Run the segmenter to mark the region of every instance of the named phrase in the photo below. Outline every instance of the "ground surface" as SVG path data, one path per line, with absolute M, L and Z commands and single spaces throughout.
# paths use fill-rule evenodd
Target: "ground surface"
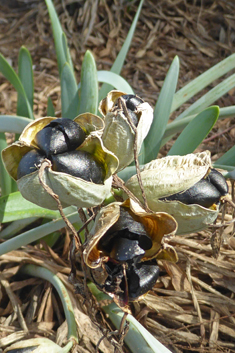
M 235 303 L 233 299 L 235 291 L 234 281 L 235 249 L 232 225 L 223 231 L 223 243 L 219 257 L 215 259 L 212 255 L 211 244 L 211 231 L 195 234 L 182 238 L 176 237 L 174 244 L 177 249 L 180 260 L 177 265 L 162 264 L 162 276 L 152 292 L 147 295 L 141 302 L 133 306 L 133 313 L 156 337 L 174 352 L 202 351 L 207 352 L 235 352 Z M 146 0 L 143 7 L 131 47 L 121 74 L 132 86 L 136 93 L 155 106 L 159 92 L 168 69 L 175 55 L 179 56 L 181 67 L 178 88 L 182 86 L 234 52 L 235 48 L 235 21 L 234 17 L 235 5 L 233 1 Z M 0 0 L 0 51 L 12 64 L 16 69 L 19 50 L 22 44 L 29 49 L 33 59 L 35 83 L 35 117 L 45 116 L 48 95 L 52 98 L 58 117 L 60 113 L 60 92 L 57 65 L 49 18 L 44 1 L 10 0 Z M 121 47 L 129 29 L 139 1 L 123 1 L 89 0 L 85 1 L 55 0 L 56 8 L 69 43 L 78 81 L 83 57 L 86 49 L 90 49 L 95 57 L 98 69 L 109 70 Z M 30 288 L 37 288 L 36 298 L 44 297 L 43 308 L 37 315 L 37 322 L 27 321 L 34 335 L 46 335 L 55 340 L 57 327 L 62 324 L 63 318 L 59 317 L 59 310 L 51 311 L 50 304 L 54 295 L 50 288 L 33 279 Z M 222 154 L 234 144 L 235 130 L 235 119 L 224 119 L 217 124 L 202 147 L 210 149 L 214 158 Z M 0 114 L 16 114 L 16 94 L 9 82 L 0 76 Z M 14 334 L 18 331 L 18 322 L 10 319 L 12 308 L 3 294 L 4 301 L 0 305 L 0 339 L 6 339 L 9 333 Z M 100 334 L 87 317 L 77 313 L 77 320 L 86 323 L 86 333 L 83 337 L 82 347 L 78 348 L 77 352 L 94 352 L 97 341 Z M 21 256 L 29 257 L 36 262 L 40 260 L 40 249 L 29 248 L 23 253 L 17 253 L 18 259 L 8 256 L 2 263 L 15 263 L 15 271 Z M 222 108 L 235 104 L 234 90 L 233 88 L 218 103 Z M 64 248 L 64 268 L 60 271 L 65 280 L 70 272 Z M 101 347 L 103 352 L 112 352 L 107 342 Z M 4 329 L 4 318 L 8 318 L 9 332 Z M 12 271 L 6 271 L 5 276 L 11 282 Z M 213 234 L 214 241 L 220 241 L 220 234 Z M 12 290 L 17 291 L 15 278 L 12 285 Z M 55 264 L 59 261 L 54 253 L 53 257 Z M 48 253 L 44 251 L 44 256 L 50 261 Z M 85 326 L 80 325 L 79 331 L 83 332 Z M 227 215 L 225 220 L 230 220 L 232 215 Z M 161 154 L 165 154 L 167 149 L 162 149 Z M 22 334 L 19 339 L 26 337 Z

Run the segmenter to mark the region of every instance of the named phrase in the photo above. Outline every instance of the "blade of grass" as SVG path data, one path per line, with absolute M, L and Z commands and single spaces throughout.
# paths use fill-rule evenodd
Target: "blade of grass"
M 33 111 L 34 88 L 33 72 L 32 63 L 32 59 L 29 51 L 25 47 L 21 47 L 20 49 L 18 63 L 18 75 L 23 87 L 32 111 Z M 25 99 L 20 92 L 19 94 L 18 92 L 17 103 L 17 115 L 22 116 L 24 116 L 30 118 L 27 107 L 25 103 Z
M 204 88 L 214 81 L 228 72 L 234 68 L 235 68 L 235 54 L 232 54 L 227 58 L 223 60 L 202 74 L 186 85 L 177 92 L 175 93 L 171 109 L 171 112 L 175 111 L 178 108 L 192 97 L 202 90 Z
M 179 120 L 187 116 L 192 115 L 198 113 L 206 108 L 212 104 L 221 97 L 234 87 L 235 87 L 235 74 L 234 74 L 229 77 L 217 85 L 207 93 L 200 98 L 181 114 L 174 120 Z
M 1 195 L 3 196 L 8 195 L 11 191 L 11 179 L 9 175 L 6 170 L 2 161 L 1 152 L 3 149 L 7 147 L 6 137 L 5 136 L 4 132 L 0 132 L 0 177 Z
M 66 62 L 62 70 L 61 77 L 61 97 L 62 113 L 62 117 L 73 119 L 78 115 L 78 107 L 79 101 L 77 83 L 76 83 L 74 75 L 69 64 L 67 63 Z
M 24 97 L 26 107 L 28 112 L 27 115 L 30 119 L 34 119 L 33 112 L 32 110 L 25 91 L 23 86 L 18 76 L 14 70 L 7 61 L 4 57 L 4 56 L 0 54 L 0 71 L 5 77 L 14 87 L 19 95 L 21 95 L 23 99 Z
M 116 73 L 116 74 L 120 74 L 122 68 L 132 40 L 135 30 L 140 14 L 144 1 L 145 0 L 141 0 L 138 7 L 136 14 L 134 18 L 131 26 L 124 43 L 110 71 Z M 103 84 L 100 90 L 99 95 L 99 101 L 104 98 L 107 94 L 107 93 L 114 87 L 107 84 Z
M 27 125 L 32 121 L 31 119 L 19 116 L 1 115 L 0 116 L 0 132 L 6 132 L 20 134 Z
M 50 17 L 52 28 L 55 45 L 57 61 L 58 63 L 59 74 L 61 77 L 62 71 L 62 70 L 66 62 L 68 62 L 70 66 L 72 71 L 73 71 L 73 66 L 71 58 L 69 51 L 67 47 L 66 38 L 61 26 L 59 19 L 52 1 L 50 0 L 45 0 L 46 6 L 47 4 L 48 12 Z
M 208 134 L 216 122 L 218 118 L 219 114 L 219 106 L 213 106 L 206 109 L 202 112 L 197 115 L 185 128 L 177 139 L 168 153 L 168 155 L 185 155 L 193 152 L 200 144 Z
M 179 69 L 179 60 L 176 55 L 169 69 L 165 79 L 157 101 L 154 111 L 154 119 L 149 132 L 144 142 L 145 148 L 145 163 L 149 162 L 157 157 L 160 147 L 162 138 L 164 135 L 168 120 L 169 120 L 170 110 L 178 79 Z
M 97 74 L 98 82 L 102 82 L 113 86 L 116 89 L 124 92 L 127 94 L 134 94 L 134 92 L 132 88 L 126 80 L 118 74 L 109 71 L 103 70 L 99 70 L 101 71 L 97 71 Z
M 55 117 L 55 111 L 52 100 L 51 101 L 51 97 L 48 97 L 47 106 L 47 116 L 51 117 Z
M 81 82 L 80 93 L 79 108 L 78 113 L 81 114 L 87 112 L 94 113 L 92 114 L 97 114 L 98 100 L 98 83 L 96 65 L 95 61 L 93 56 L 89 50 L 87 50 L 84 57 L 82 64 L 81 73 Z

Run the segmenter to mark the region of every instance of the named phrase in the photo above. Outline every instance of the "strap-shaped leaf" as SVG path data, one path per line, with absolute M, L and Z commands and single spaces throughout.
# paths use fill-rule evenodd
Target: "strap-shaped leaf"
M 122 68 L 132 40 L 135 30 L 139 17 L 144 1 L 145 0 L 141 0 L 138 7 L 137 11 L 127 36 L 123 45 L 110 71 L 116 73 L 116 74 L 120 74 Z M 111 86 L 107 84 L 104 84 L 101 88 L 99 94 L 99 100 L 103 99 L 107 94 L 114 87 L 113 85 Z
M 10 193 L 11 191 L 11 179 L 9 175 L 6 170 L 2 161 L 1 152 L 3 149 L 7 147 L 6 138 L 5 139 L 5 135 L 2 131 L 2 133 L 0 133 L 0 179 L 1 195 L 6 195 Z M 0 218 L 1 216 L 1 211 L 0 213 Z
M 55 111 L 52 100 L 51 101 L 51 97 L 48 97 L 47 106 L 47 116 L 51 117 L 49 116 L 54 117 L 55 115 Z
M 6 132 L 20 134 L 27 125 L 33 121 L 31 119 L 19 116 L 4 115 L 0 115 L 0 132 Z
M 185 155 L 193 152 L 200 144 L 211 130 L 218 118 L 219 114 L 219 106 L 213 106 L 206 109 L 202 112 L 197 115 L 185 128 L 177 139 L 172 147 L 168 153 L 168 155 Z
M 22 246 L 26 245 L 32 242 L 36 241 L 49 234 L 60 229 L 65 226 L 64 220 L 61 218 L 59 218 L 37 227 L 24 232 L 17 236 L 4 242 L 4 243 L 0 244 L 0 255 L 7 253 L 7 252 L 15 250 Z M 79 217 L 77 211 L 75 212 L 67 213 L 66 215 L 68 219 L 69 219 L 71 223 L 79 222 Z
M 61 26 L 59 19 L 52 1 L 50 0 L 45 0 L 48 10 L 51 21 L 54 40 L 58 65 L 59 73 L 61 76 L 62 70 L 66 62 L 68 62 L 72 70 L 73 70 L 73 66 L 71 58 L 69 51 L 67 47 L 66 38 Z
M 81 74 L 81 86 L 80 91 L 79 110 L 79 114 L 83 113 L 88 112 L 95 114 L 97 114 L 98 100 L 98 83 L 96 65 L 94 58 L 89 49 L 85 54 L 82 65 Z
M 175 120 L 167 125 L 161 144 L 161 147 L 166 144 L 167 141 L 173 136 L 177 133 L 181 132 L 188 124 L 191 121 L 195 118 L 196 114 L 194 114 L 179 120 Z M 218 119 L 232 118 L 235 117 L 235 106 L 227 106 L 229 107 L 220 108 L 220 111 Z
M 61 97 L 62 113 L 62 117 L 66 118 L 73 119 L 78 115 L 78 107 L 79 101 L 77 84 L 75 80 L 73 72 L 69 64 L 66 62 L 62 70 L 61 79 Z
M 32 59 L 30 53 L 27 48 L 23 47 L 22 46 L 19 53 L 18 66 L 18 75 L 23 87 L 32 111 L 33 111 L 34 87 L 33 71 L 32 64 Z M 21 93 L 18 93 L 17 106 L 17 115 L 22 116 L 29 117 L 27 106 L 25 103 L 25 100 L 24 95 L 23 97 Z
M 216 164 L 227 166 L 235 166 L 235 146 L 232 147 L 232 148 L 228 150 L 225 154 L 216 161 Z
M 20 192 L 15 192 L 0 198 L 0 222 L 4 223 L 26 218 L 31 217 L 43 217 L 51 219 L 57 218 L 61 217 L 60 216 L 59 212 L 43 208 L 34 204 L 27 200 L 23 198 Z M 70 213 L 74 208 L 75 207 L 70 207 Z
M 19 95 L 23 96 L 22 97 L 25 101 L 25 105 L 27 108 L 27 117 L 31 118 L 29 119 L 34 119 L 33 112 L 32 110 L 25 91 L 23 86 L 18 76 L 14 70 L 8 62 L 4 57 L 4 56 L 0 54 L 0 71 L 5 77 L 14 87 Z
M 179 69 L 179 60 L 176 55 L 169 69 L 165 79 L 156 104 L 154 111 L 154 119 L 149 132 L 144 142 L 145 146 L 145 163 L 149 162 L 157 157 L 160 147 L 162 138 L 164 135 L 168 120 L 169 120 L 170 113 L 172 102 L 176 87 L 178 79 Z
M 228 72 L 234 68 L 235 68 L 235 54 L 232 54 L 227 58 L 223 60 L 190 82 L 182 88 L 177 92 L 175 93 L 171 109 L 171 112 L 175 111 L 178 108 L 192 97 L 202 90 L 204 88 L 214 81 Z
M 200 98 L 181 114 L 175 120 L 179 120 L 190 115 L 198 113 L 212 104 L 221 97 L 234 87 L 235 87 L 235 74 L 234 74 L 229 77 L 217 85 L 212 89 Z
M 126 93 L 127 94 L 134 94 L 134 92 L 132 88 L 126 80 L 118 74 L 114 73 L 110 71 L 102 70 L 98 71 L 97 70 L 97 74 L 98 82 L 101 82 L 106 83 L 113 86 L 116 89 Z

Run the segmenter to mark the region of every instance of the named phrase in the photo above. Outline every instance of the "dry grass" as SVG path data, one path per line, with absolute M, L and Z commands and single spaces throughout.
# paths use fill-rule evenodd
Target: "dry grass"
M 172 243 L 176 247 L 179 257 L 178 264 L 161 263 L 161 277 L 153 290 L 140 301 L 132 306 L 133 314 L 162 342 L 173 352 L 235 352 L 235 303 L 234 299 L 235 287 L 235 246 L 233 225 L 231 224 L 214 232 L 214 228 L 207 231 L 182 237 L 177 236 Z M 233 16 L 235 8 L 233 1 L 146 0 L 143 8 L 135 35 L 122 74 L 134 88 L 135 92 L 152 104 L 155 104 L 166 73 L 171 62 L 175 55 L 179 55 L 181 66 L 179 88 L 235 51 L 235 21 Z M 68 282 L 69 269 L 67 242 L 63 248 L 55 248 L 55 253 L 44 250 L 43 245 L 29 246 L 23 249 L 0 257 L 1 272 L 0 283 L 0 347 L 4 348 L 9 343 L 26 337 L 45 336 L 62 343 L 67 337 L 60 302 L 51 286 L 41 280 L 20 278 L 16 274 L 21 263 L 32 263 L 45 265 L 59 276 L 67 287 L 73 301 L 79 332 L 82 338 L 77 352 L 95 352 L 95 347 L 102 333 L 87 314 L 87 308 Z M 1 51 L 17 68 L 17 58 L 20 46 L 25 45 L 30 51 L 33 58 L 36 91 L 34 103 L 36 117 L 45 116 L 48 95 L 52 98 L 58 115 L 60 114 L 60 89 L 54 48 L 48 15 L 43 1 L 1 1 L 0 14 L 0 43 Z M 129 28 L 137 6 L 137 1 L 88 1 L 55 0 L 56 8 L 69 42 L 78 80 L 83 56 L 86 49 L 90 49 L 95 56 L 98 69 L 109 69 L 121 47 Z M 214 158 L 223 153 L 234 144 L 235 120 L 225 119 L 217 124 L 202 147 L 210 149 Z M 9 83 L 1 76 L 0 81 L 0 100 L 1 114 L 16 114 L 16 93 Z M 235 104 L 234 88 L 218 102 L 221 107 Z M 107 340 L 100 348 L 102 352 L 112 352 L 112 348 Z M 233 218 L 232 211 L 229 207 L 224 218 L 228 223 Z M 162 155 L 166 154 L 166 149 L 162 149 Z M 58 258 L 58 254 L 62 257 L 63 263 Z

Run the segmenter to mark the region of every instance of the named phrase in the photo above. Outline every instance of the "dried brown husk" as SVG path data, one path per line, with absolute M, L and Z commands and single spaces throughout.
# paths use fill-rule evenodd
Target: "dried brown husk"
M 126 93 L 114 90 L 108 93 L 107 97 L 100 102 L 99 109 L 104 118 L 105 126 L 102 137 L 105 147 L 114 153 L 119 158 L 119 166 L 117 171 L 121 170 L 130 164 L 134 159 L 134 143 L 136 142 L 137 153 L 139 153 L 143 140 L 147 135 L 153 120 L 153 110 L 147 102 L 142 103 L 138 105 L 135 112 L 138 117 L 138 124 L 135 132 L 131 126 L 124 111 L 117 106 L 115 106 L 115 101 L 120 97 Z M 136 132 L 137 134 L 137 140 L 136 137 Z
M 112 182 L 112 175 L 116 170 L 118 165 L 118 161 L 116 156 L 105 148 L 100 137 L 103 127 L 102 119 L 90 113 L 85 113 L 74 119 L 83 128 L 87 135 L 86 140 L 76 149 L 88 152 L 94 155 L 104 168 L 105 172 L 104 184 L 97 184 L 72 176 L 68 174 L 54 171 L 50 167 L 45 169 L 42 174 L 42 181 L 46 184 L 59 196 L 62 206 L 65 207 L 72 205 L 79 207 L 89 207 L 99 205 L 108 195 L 110 191 Z M 40 183 L 39 176 L 39 170 L 25 176 L 17 180 L 17 171 L 20 160 L 26 153 L 36 147 L 34 142 L 35 134 L 39 131 L 51 121 L 56 118 L 45 118 L 34 121 L 27 126 L 22 133 L 19 140 L 8 147 L 2 152 L 3 160 L 7 170 L 11 177 L 17 181 L 19 190 L 26 199 L 40 206 L 52 209 L 57 209 L 57 204 L 55 201 L 44 189 Z

